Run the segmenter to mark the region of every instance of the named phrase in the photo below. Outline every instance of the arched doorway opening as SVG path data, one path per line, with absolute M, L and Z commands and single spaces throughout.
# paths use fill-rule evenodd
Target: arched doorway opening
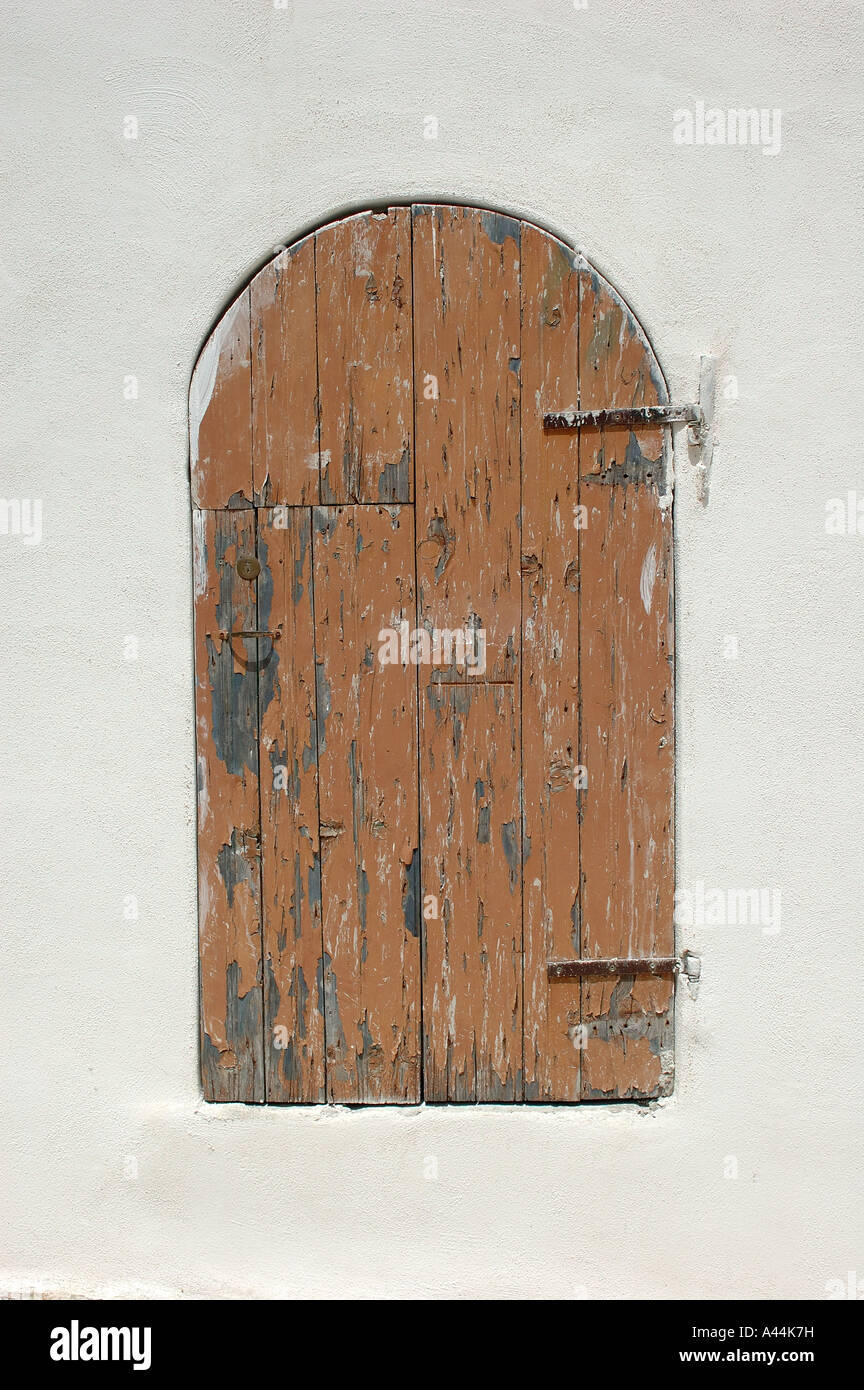
M 481 208 L 435 204 L 360 213 L 312 232 L 262 268 L 221 319 L 199 358 L 189 396 L 195 552 L 202 1082 L 207 1099 L 281 1103 L 553 1102 L 654 1097 L 671 1089 L 673 977 L 666 965 L 674 952 L 672 515 L 666 486 L 667 429 L 657 422 L 550 430 L 549 412 L 651 406 L 667 401 L 663 377 L 646 337 L 617 291 L 564 243 L 536 225 Z

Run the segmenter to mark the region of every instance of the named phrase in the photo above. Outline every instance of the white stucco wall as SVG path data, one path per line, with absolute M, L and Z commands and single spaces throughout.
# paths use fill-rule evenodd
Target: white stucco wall
M 42 541 L 0 534 L 3 604 L 3 1100 L 0 1274 L 7 1286 L 241 1294 L 826 1297 L 826 1283 L 864 1269 L 860 1208 L 862 764 L 864 537 L 825 534 L 825 500 L 864 488 L 858 408 L 862 396 L 860 76 L 864 29 L 858 3 L 695 0 L 415 0 L 152 0 L 147 4 L 6 0 L 0 258 L 0 494 L 43 501 Z M 573 238 L 626 295 L 652 338 L 676 399 L 694 398 L 700 353 L 715 351 L 729 399 L 720 396 L 710 505 L 701 508 L 686 448 L 677 454 L 678 882 L 782 891 L 782 927 L 684 927 L 678 944 L 704 954 L 698 999 L 678 988 L 676 1095 L 655 1107 L 273 1110 L 203 1105 L 197 1084 L 197 961 L 187 386 L 210 325 L 271 248 L 346 210 L 410 197 L 494 204 Z M 673 111 L 697 104 L 782 109 L 782 149 L 674 145 Z M 426 116 L 438 116 L 438 139 L 423 138 Z M 138 377 L 138 399 L 123 398 L 127 375 Z

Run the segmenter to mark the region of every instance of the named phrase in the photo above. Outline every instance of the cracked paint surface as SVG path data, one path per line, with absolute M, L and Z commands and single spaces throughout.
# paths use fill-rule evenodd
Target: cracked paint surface
M 485 210 L 424 205 L 360 214 L 314 232 L 267 264 L 217 325 L 199 361 L 190 391 L 195 563 L 203 1082 L 207 1098 L 298 1102 L 567 1102 L 666 1095 L 672 1086 L 672 980 L 635 977 L 547 979 L 551 960 L 674 955 L 672 516 L 667 489 L 668 432 L 661 427 L 544 431 L 544 411 L 655 404 L 667 398 L 661 373 L 643 333 L 618 294 L 583 260 L 539 227 Z M 427 630 L 484 629 L 486 668 L 381 663 L 379 631 L 401 625 Z M 258 556 L 258 578 L 244 582 L 235 567 L 242 556 Z M 219 634 L 242 629 L 267 635 L 227 640 Z

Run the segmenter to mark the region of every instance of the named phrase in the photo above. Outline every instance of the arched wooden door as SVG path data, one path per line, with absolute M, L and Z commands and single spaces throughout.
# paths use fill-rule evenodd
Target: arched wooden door
M 667 400 L 657 362 L 627 306 L 593 269 L 542 228 L 478 208 L 421 205 L 353 216 L 311 234 L 263 267 L 221 320 L 197 362 L 190 397 L 195 556 L 202 1078 L 207 1099 L 282 1102 L 545 1102 L 658 1096 L 671 1088 L 673 978 L 649 963 L 673 955 L 673 826 L 672 527 L 663 426 L 546 428 L 544 412 L 651 405 Z

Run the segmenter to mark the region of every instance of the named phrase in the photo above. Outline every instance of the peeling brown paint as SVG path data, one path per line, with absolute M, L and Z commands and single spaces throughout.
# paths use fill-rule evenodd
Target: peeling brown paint
M 328 959 L 323 986 L 329 1003 L 326 1025 L 328 1097 L 334 1101 L 416 1101 L 420 1099 L 420 959 L 417 923 L 406 921 L 406 898 L 418 909 L 413 866 L 418 844 L 417 758 L 417 690 L 415 669 L 378 661 L 379 630 L 416 622 L 413 509 L 408 507 L 351 506 L 316 510 L 313 544 L 316 656 L 330 695 L 325 738 L 319 745 L 320 815 L 329 832 L 322 840 L 323 940 Z M 368 648 L 376 654 L 371 666 L 364 658 Z
M 411 360 L 411 238 L 409 209 L 395 208 L 383 213 L 365 213 L 328 226 L 316 234 L 316 261 L 322 503 L 412 502 L 411 475 L 413 402 Z
M 532 846 L 525 870 L 525 1100 L 579 1100 L 581 1054 L 579 1049 L 580 991 L 579 981 L 548 984 L 546 962 L 581 951 L 574 921 L 578 922 L 581 793 L 574 781 L 579 760 L 579 490 L 577 438 L 543 430 L 542 413 L 555 402 L 575 402 L 578 379 L 579 282 L 572 254 L 560 243 L 532 226 L 522 225 L 523 388 L 530 409 L 522 410 L 522 545 L 530 562 L 522 565 L 524 834 Z
M 222 640 L 220 631 L 257 627 L 256 588 L 236 573 L 236 558 L 255 549 L 255 515 L 251 511 L 224 511 L 196 513 L 195 579 L 196 705 L 198 772 L 199 907 L 202 1075 L 207 1100 L 264 1100 L 259 870 L 255 840 L 243 831 L 259 832 L 256 674 L 243 657 L 252 642 Z
M 589 510 L 581 537 L 581 761 L 588 769 L 581 837 L 583 955 L 606 957 L 674 956 L 674 807 L 672 514 L 659 501 L 663 488 L 663 427 L 652 426 L 632 432 L 627 427 L 579 431 L 581 478 L 605 475 L 606 481 L 582 487 L 581 496 Z M 584 1064 L 583 1095 L 655 1096 L 671 1086 L 672 982 L 639 980 L 627 996 L 627 1029 L 616 1026 L 616 1005 L 607 984 L 582 981 L 583 1020 L 590 1032 Z M 657 404 L 660 398 L 656 366 L 626 308 L 596 273 L 580 273 L 580 408 Z M 652 577 L 649 603 L 643 569 L 650 555 Z M 657 719 L 664 723 L 664 740 L 657 739 Z M 635 1046 L 633 1032 L 645 1032 Z
M 422 891 L 437 898 L 435 913 L 424 921 L 424 1095 L 428 1101 L 510 1101 L 522 1099 L 522 977 L 521 868 L 519 848 L 519 752 L 518 715 L 513 685 L 439 684 L 433 702 L 421 702 Z M 489 834 L 481 833 L 488 813 Z
M 252 492 L 250 300 L 247 288 L 229 308 L 213 331 L 196 364 L 189 392 L 191 486 L 194 505 L 201 508 L 250 507 Z
M 550 960 L 665 957 L 673 954 L 672 517 L 665 492 L 666 438 L 662 426 L 544 430 L 544 412 L 654 404 L 666 397 L 655 358 L 629 310 L 603 279 L 540 228 L 475 209 L 424 205 L 359 215 L 316 232 L 266 266 L 220 322 L 195 368 L 190 403 L 195 542 L 203 1086 L 207 1098 L 290 1102 L 571 1101 L 661 1096 L 672 1088 L 672 980 L 622 976 L 548 980 Z M 378 633 L 403 623 L 426 630 L 484 629 L 487 668 L 381 663 Z M 220 635 L 241 630 L 271 633 L 259 640 Z
M 252 453 L 256 506 L 312 504 L 319 502 L 319 466 L 315 278 L 315 238 L 311 235 L 278 256 L 260 271 L 250 285 L 252 361 Z
M 259 512 L 258 552 L 262 567 L 258 588 L 262 624 L 272 624 L 282 633 L 267 664 L 260 667 L 261 776 L 263 928 L 265 979 L 265 1040 L 267 1060 L 267 1100 L 310 1102 L 325 1100 L 324 1024 L 316 978 L 322 953 L 317 742 L 312 584 L 311 516 L 308 509 L 292 508 L 284 512 Z
M 519 225 L 506 218 L 493 221 L 476 209 L 423 205 L 413 209 L 414 359 L 417 470 L 418 596 L 422 622 L 443 630 L 474 624 L 486 632 L 488 679 L 513 680 L 517 666 L 521 625 L 519 583 L 520 382 L 512 360 L 520 358 Z M 437 395 L 428 394 L 428 377 L 435 378 Z M 501 223 L 509 224 L 510 233 L 503 237 Z

